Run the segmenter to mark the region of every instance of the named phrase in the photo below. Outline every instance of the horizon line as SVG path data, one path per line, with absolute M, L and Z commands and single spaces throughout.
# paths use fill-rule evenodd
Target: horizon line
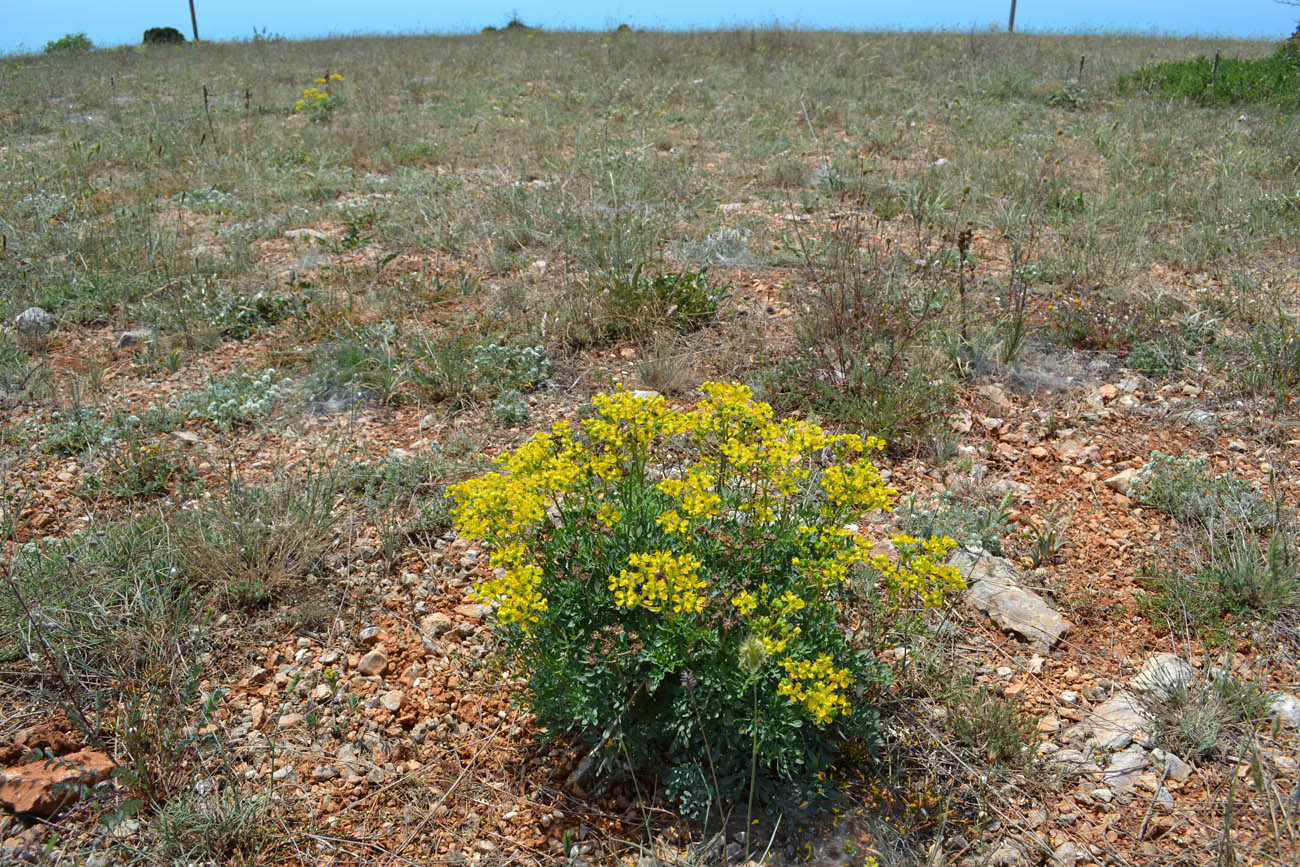
M 1205 41 L 1216 40 L 1250 43 L 1285 41 L 1289 36 L 1279 38 L 1263 34 L 1239 35 L 1200 31 L 1189 32 L 1167 31 L 1154 27 L 1146 29 L 1081 26 L 1075 29 L 1039 29 L 1028 27 L 1011 32 L 997 26 L 952 26 L 870 28 L 808 27 L 776 21 L 766 24 L 721 24 L 717 26 L 682 27 L 636 26 L 624 23 L 602 28 L 564 27 L 541 27 L 514 19 L 534 35 L 609 35 L 617 33 L 620 27 L 629 27 L 632 34 L 641 33 L 657 35 L 703 35 L 736 32 L 780 32 L 873 36 L 904 34 L 1019 36 L 1074 37 L 1086 36 Z M 486 25 L 479 29 L 456 30 L 410 30 L 331 32 L 316 35 L 288 36 L 253 27 L 251 36 L 197 40 L 197 44 L 224 45 L 327 42 L 354 39 L 456 38 L 507 34 L 508 23 L 500 26 Z M 13 49 L 0 49 L 0 58 L 44 56 L 44 47 L 29 47 L 20 42 Z M 113 42 L 93 45 L 93 51 L 105 51 L 144 46 L 142 42 Z M 196 41 L 187 36 L 184 46 L 195 45 Z M 70 31 L 67 35 L 89 35 L 81 31 Z

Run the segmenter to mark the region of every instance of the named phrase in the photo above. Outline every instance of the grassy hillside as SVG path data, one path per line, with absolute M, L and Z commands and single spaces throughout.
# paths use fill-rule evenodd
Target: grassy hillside
M 883 709 L 885 742 L 849 744 L 836 771 L 839 813 L 760 817 L 772 863 L 1066 863 L 1231 863 L 1295 857 L 1295 729 L 1272 706 L 1296 681 L 1300 571 L 1294 521 L 1300 377 L 1300 119 L 1291 100 L 1220 101 L 1160 87 L 1162 69 L 1204 72 L 1205 58 L 1270 59 L 1271 43 L 1105 35 L 857 34 L 782 31 L 574 34 L 520 30 L 475 35 L 164 46 L 0 58 L 0 445 L 8 586 L 0 594 L 0 766 L 18 768 L 35 747 L 62 757 L 84 742 L 118 767 L 46 825 L 0 811 L 0 840 L 15 856 L 106 863 L 579 863 L 714 863 L 715 820 L 687 823 L 663 778 L 628 772 L 599 732 L 547 733 L 510 698 L 521 689 L 469 588 L 491 576 L 481 542 L 456 535 L 443 491 L 557 420 L 591 416 L 591 396 L 621 383 L 690 407 L 703 381 L 742 381 L 778 411 L 889 441 L 878 463 L 902 495 L 894 513 L 857 531 L 941 534 L 1005 557 L 1072 629 L 1050 652 L 1016 637 L 958 598 L 941 611 L 908 610 L 869 651 L 891 674 L 868 702 Z M 1159 652 L 1186 658 L 1198 674 L 1152 705 L 1134 784 L 1118 785 L 1091 719 Z M 1055 757 L 1071 749 L 1098 768 L 1079 775 Z

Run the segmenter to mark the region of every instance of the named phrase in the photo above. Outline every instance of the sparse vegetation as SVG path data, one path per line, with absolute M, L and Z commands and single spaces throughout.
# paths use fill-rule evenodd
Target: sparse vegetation
M 184 514 L 178 528 L 177 563 L 189 584 L 218 600 L 240 605 L 259 604 L 274 596 L 291 598 L 306 591 L 305 581 L 330 545 L 330 534 L 339 519 L 333 508 L 332 486 L 329 479 L 318 476 L 306 481 L 269 487 L 255 487 L 233 479 L 222 497 Z
M 1296 540 L 1290 527 L 1277 528 L 1266 542 L 1249 533 L 1239 533 L 1219 528 L 1206 531 L 1196 565 L 1192 569 L 1152 568 L 1146 581 L 1153 592 L 1147 603 L 1154 616 L 1182 632 L 1205 633 L 1207 637 L 1221 637 L 1229 631 L 1261 636 L 1264 644 L 1272 644 L 1272 624 L 1292 619 L 1300 609 L 1300 566 L 1297 562 Z
M 238 372 L 214 381 L 204 390 L 184 396 L 180 402 L 181 410 L 189 419 L 199 419 L 210 422 L 221 430 L 229 430 L 237 426 L 251 424 L 273 410 L 285 397 L 286 389 L 282 382 L 278 382 L 274 368 L 268 368 L 256 374 Z
M 1158 741 L 1177 754 L 1197 760 L 1213 757 L 1229 750 L 1240 749 L 1249 745 L 1267 710 L 1267 694 L 1256 685 L 1242 681 L 1229 673 L 1220 672 L 1209 677 L 1191 676 L 1169 683 L 1157 684 L 1142 696 L 1141 706 L 1154 724 Z
M 982 549 L 997 556 L 1003 553 L 1002 540 L 1009 527 L 1008 509 L 1011 502 L 1010 494 L 985 502 L 963 500 L 951 493 L 946 493 L 936 500 L 926 502 L 913 497 L 905 501 L 898 513 L 897 524 L 902 531 L 923 538 L 948 536 L 965 547 Z
M 1133 479 L 1132 490 L 1138 501 L 1152 506 L 1182 522 L 1194 522 L 1206 525 L 1228 522 L 1258 530 L 1267 526 L 1275 519 L 1275 506 L 1255 488 L 1230 474 L 1216 474 L 1210 469 L 1208 457 L 1173 456 L 1155 452 Z
M 1272 102 L 1289 107 L 1300 105 L 1300 53 L 1295 48 L 1296 39 L 1292 37 L 1281 44 L 1271 56 L 1263 58 L 1233 58 L 1216 55 L 1212 58 L 1203 55 L 1183 61 L 1159 63 L 1139 69 L 1119 79 L 1119 91 L 1144 90 L 1200 103 L 1234 104 Z
M 78 802 L 35 824 L 0 810 L 1 859 L 67 863 L 631 863 L 741 863 L 772 839 L 765 863 L 970 863 L 1051 862 L 1066 842 L 1097 862 L 1269 863 L 1294 858 L 1296 728 L 1271 704 L 1300 680 L 1295 518 L 1300 347 L 1293 252 L 1300 242 L 1296 103 L 1288 44 L 1099 34 L 821 33 L 791 30 L 544 32 L 515 19 L 492 35 L 364 37 L 295 42 L 257 29 L 247 42 L 96 50 L 82 33 L 0 61 L 0 484 L 8 521 L 0 562 L 15 579 L 0 590 L 0 767 L 86 745 L 117 763 L 109 783 L 74 788 Z M 802 529 L 738 509 L 767 495 L 717 465 L 726 507 L 686 539 L 654 523 L 699 442 L 679 431 L 607 489 L 624 517 L 551 498 L 536 529 L 553 601 L 543 619 L 553 644 L 521 671 L 488 625 L 508 610 L 490 588 L 504 556 L 455 531 L 448 488 L 534 447 L 536 434 L 602 421 L 590 398 L 620 386 L 658 391 L 675 413 L 696 405 L 704 381 L 745 381 L 784 418 L 838 435 L 884 436 L 880 483 L 912 494 L 893 516 L 823 516 L 834 450 L 809 449 L 782 501 L 833 540 L 814 552 Z M 1071 628 L 1049 651 L 969 606 L 881 605 L 874 560 L 848 570 L 849 583 L 816 599 L 783 563 L 897 532 L 999 552 Z M 1156 746 L 1195 761 L 1190 780 L 1128 795 L 1060 768 L 1051 751 L 1075 749 L 1103 765 L 1090 715 L 1131 685 L 1131 664 L 1165 648 L 1200 661 L 1198 685 L 1156 716 Z M 664 629 L 662 611 L 613 605 L 607 584 L 668 541 L 757 601 L 748 615 L 718 590 L 696 632 Z M 819 723 L 806 699 L 835 693 L 857 710 Z M 803 630 L 781 650 L 756 645 L 783 617 Z M 793 647 L 826 683 L 777 667 Z M 786 617 L 769 598 L 780 587 L 806 606 Z M 862 692 L 835 687 L 847 669 Z

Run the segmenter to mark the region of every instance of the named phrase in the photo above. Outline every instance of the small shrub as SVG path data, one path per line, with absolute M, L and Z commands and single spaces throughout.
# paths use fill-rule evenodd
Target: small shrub
M 1069 111 L 1080 111 L 1087 107 L 1087 100 L 1081 89 L 1076 82 L 1068 82 L 1058 87 L 1051 88 L 1047 93 L 1045 100 L 1047 105 Z
M 769 180 L 772 185 L 781 189 L 800 189 L 806 187 L 812 174 L 810 167 L 804 162 L 793 159 L 783 159 L 774 164 L 769 171 Z
M 1166 319 L 1166 308 L 1156 302 L 1139 321 L 1132 322 L 1130 330 L 1135 337 L 1128 350 L 1126 362 L 1129 367 L 1145 374 L 1154 376 L 1172 372 L 1191 366 L 1197 354 L 1216 345 L 1221 328 L 1218 321 L 1199 312 L 1179 316 L 1179 311 L 1168 311 L 1174 314 L 1171 321 Z M 1136 335 L 1146 335 L 1145 339 L 1137 339 Z
M 1226 672 L 1207 678 L 1196 676 L 1176 679 L 1139 694 L 1139 705 L 1155 726 L 1157 742 L 1167 750 L 1192 759 L 1199 759 L 1226 755 L 1241 747 L 1249 738 L 1255 725 L 1265 716 L 1268 705 L 1268 693 L 1257 685 L 1243 681 Z
M 748 229 L 723 226 L 710 233 L 698 241 L 684 242 L 677 247 L 680 256 L 687 261 L 709 265 L 729 265 L 750 264 L 753 260 L 749 245 L 754 233 Z
M 331 89 L 345 80 L 343 75 L 336 73 L 328 73 L 315 79 L 312 85 L 304 89 L 299 99 L 295 102 L 294 111 L 305 115 L 314 122 L 327 123 L 332 119 L 333 112 L 342 104 L 342 98 Z
M 241 790 L 238 784 L 215 786 L 208 794 L 186 793 L 169 801 L 151 817 L 147 831 L 157 842 L 156 855 L 168 863 L 181 864 L 255 864 L 266 851 L 275 837 L 266 798 Z
M 823 240 L 804 240 L 801 251 L 809 272 L 808 288 L 793 299 L 799 312 L 796 334 L 804 351 L 799 358 L 779 361 L 770 371 L 772 398 L 782 410 L 812 409 L 828 417 L 858 425 L 883 437 L 899 449 L 922 444 L 950 406 L 953 380 L 934 340 L 946 305 L 947 289 L 927 280 L 919 282 L 911 277 L 912 263 L 898 251 L 871 241 L 860 224 L 837 224 Z
M 1216 475 L 1210 470 L 1208 457 L 1171 456 L 1155 451 L 1148 462 L 1137 472 L 1132 482 L 1132 496 L 1139 502 L 1156 508 L 1181 522 L 1207 524 L 1215 520 L 1239 522 L 1255 530 L 1266 528 L 1275 518 L 1275 508 L 1256 488 L 1228 474 Z
M 337 519 L 333 511 L 332 480 L 318 476 L 306 481 L 267 488 L 250 487 L 236 481 L 230 484 L 224 497 L 185 514 L 177 529 L 179 565 L 187 581 L 219 600 L 241 605 L 263 601 L 294 589 L 307 577 L 328 548 Z
M 1116 84 L 1120 92 L 1143 91 L 1205 104 L 1232 104 L 1256 102 L 1272 102 L 1289 107 L 1300 105 L 1300 56 L 1287 40 L 1268 58 L 1250 59 L 1196 57 L 1188 60 L 1162 63 L 1146 66 L 1120 78 Z
M 1222 633 L 1230 618 L 1235 622 L 1265 626 L 1279 619 L 1291 618 L 1300 608 L 1300 564 L 1297 560 L 1294 536 L 1279 529 L 1265 544 L 1252 535 L 1229 535 L 1210 539 L 1200 566 L 1188 573 L 1161 569 L 1151 570 L 1147 582 L 1151 594 L 1144 603 L 1149 613 L 1196 632 Z
M 946 727 L 956 744 L 969 750 L 991 763 L 1012 763 L 1022 758 L 1033 731 L 1032 721 L 1020 712 L 1019 708 L 986 685 L 977 685 L 968 677 L 957 677 L 944 701 Z
M 512 390 L 527 391 L 537 388 L 549 378 L 552 368 L 551 362 L 542 346 L 527 346 L 521 347 L 493 342 L 474 346 L 471 355 L 474 376 L 480 381 L 479 390 L 491 393 L 499 393 Z
M 20 371 L 24 371 L 29 361 L 28 355 L 19 342 L 11 335 L 7 333 L 0 333 L 0 388 L 8 388 L 11 380 L 17 378 L 10 376 Z
M 112 659 L 112 647 L 98 645 L 100 624 L 88 619 L 92 610 L 117 598 L 117 583 L 126 576 L 141 579 L 165 579 L 171 563 L 158 541 L 160 523 L 151 518 L 140 517 L 117 524 L 98 524 L 64 538 L 30 542 L 20 548 L 10 568 L 23 594 L 34 609 L 34 615 L 49 626 L 46 635 L 61 655 L 90 670 Z M 0 594 L 0 656 L 10 659 L 29 634 L 23 623 L 23 613 L 11 593 Z M 129 645 L 130 617 L 124 617 L 122 642 Z
M 493 402 L 492 409 L 493 416 L 498 422 L 509 425 L 520 425 L 525 423 L 530 415 L 530 406 L 522 394 L 517 390 L 512 389 L 497 397 Z
M 251 424 L 271 412 L 288 395 L 283 381 L 277 382 L 275 369 L 268 368 L 257 374 L 238 372 L 211 382 L 205 390 L 183 396 L 180 405 L 187 418 L 207 421 L 224 431 Z
M 672 353 L 671 346 L 657 346 L 649 351 L 636 367 L 637 378 L 646 388 L 670 395 L 680 394 L 689 390 L 697 381 L 691 358 Z
M 102 442 L 106 435 L 107 429 L 98 410 L 83 406 L 77 401 L 66 411 L 58 410 L 51 413 L 51 428 L 40 446 L 45 452 L 66 456 L 77 455 Z
M 175 447 L 161 441 L 146 441 L 140 432 L 132 432 L 114 443 L 98 472 L 87 477 L 86 486 L 92 493 L 102 491 L 126 502 L 134 502 L 166 493 L 173 481 L 186 475 L 185 461 Z
M 1271 397 L 1281 405 L 1286 405 L 1300 390 L 1300 325 L 1291 315 L 1280 315 L 1252 330 L 1250 337 L 1236 343 L 1226 365 L 1244 391 L 1253 395 L 1265 395 Z
M 1197 583 L 1210 591 L 1222 614 L 1252 615 L 1266 620 L 1300 605 L 1300 566 L 1297 562 L 1293 539 L 1286 539 L 1283 532 L 1273 534 L 1266 547 L 1255 537 L 1234 537 L 1210 551 L 1209 561 L 1197 572 Z
M 295 632 L 317 633 L 326 629 L 332 621 L 337 609 L 336 605 L 331 605 L 328 599 L 313 596 L 305 599 L 285 613 L 284 620 Z
M 32 611 L 30 620 L 11 594 L 0 594 L 0 657 L 43 656 L 35 644 L 34 631 L 39 630 L 41 647 L 49 652 L 63 679 L 60 683 L 44 664 L 30 672 L 47 693 L 51 704 L 63 708 L 78 729 L 91 740 L 111 740 L 118 763 L 114 782 L 137 807 L 160 808 L 187 780 L 202 737 L 194 731 L 208 724 L 211 707 L 201 699 L 197 662 L 212 634 L 202 627 L 207 611 L 177 568 L 168 526 L 159 515 L 145 515 L 115 524 L 98 524 L 70 536 L 22 546 L 12 564 L 12 574 Z
M 1135 342 L 1130 348 L 1125 362 L 1129 368 L 1147 375 L 1154 376 L 1177 371 L 1184 367 L 1185 359 L 1181 348 L 1166 341 L 1158 340 L 1150 342 Z
M 563 421 L 497 460 L 501 470 L 450 487 L 459 532 L 485 541 L 499 575 L 477 586 L 475 596 L 491 605 L 508 654 L 526 678 L 522 699 L 552 734 L 571 732 L 622 755 L 638 768 L 669 763 L 665 783 L 686 813 L 698 817 L 751 791 L 762 803 L 797 810 L 830 795 L 825 772 L 846 740 L 869 745 L 880 734 L 869 691 L 885 677 L 872 652 L 883 638 L 866 627 L 847 634 L 838 617 L 871 608 L 887 613 L 917 602 L 935 606 L 962 580 L 954 568 L 940 564 L 952 540 L 893 536 L 897 559 L 871 553 L 869 541 L 844 526 L 863 513 L 888 507 L 897 493 L 883 485 L 868 455 L 884 444 L 873 438 L 826 434 L 814 423 L 775 419 L 771 407 L 754 401 L 745 386 L 705 383 L 705 398 L 690 412 L 669 408 L 660 397 L 637 397 L 624 391 L 594 397 L 595 412 L 576 427 Z
M 567 345 L 577 348 L 603 345 L 622 339 L 648 340 L 663 332 L 693 332 L 712 322 L 718 313 L 719 305 L 729 285 L 712 283 L 703 271 L 669 271 L 648 275 L 643 263 L 628 272 L 618 270 L 595 285 L 576 283 L 567 289 L 554 316 L 559 336 Z
M 434 401 L 450 400 L 457 408 L 469 404 L 475 395 L 475 378 L 468 375 L 475 367 L 473 360 L 475 344 L 472 336 L 459 332 L 452 332 L 434 337 L 422 336 L 414 341 L 411 376 L 416 386 L 427 399 Z
M 937 498 L 927 501 L 909 498 L 898 512 L 896 520 L 900 531 L 925 539 L 937 537 L 950 537 L 965 547 L 977 547 L 997 556 L 1003 555 L 1002 538 L 1010 523 L 1008 511 L 1011 501 L 1011 493 L 995 503 L 974 503 L 961 500 L 951 492 L 946 492 Z
M 129 413 L 122 410 L 115 410 L 106 434 L 109 439 L 116 440 L 138 431 L 153 433 L 169 433 L 181 427 L 185 420 L 185 414 L 179 410 L 165 407 L 149 407 L 138 413 Z
M 43 50 L 47 54 L 60 54 L 83 53 L 93 50 L 94 44 L 84 32 L 68 33 L 58 39 L 46 43 Z
M 605 312 L 613 336 L 641 338 L 650 336 L 658 327 L 680 332 L 696 331 L 709 323 L 717 316 L 719 303 L 729 286 L 711 282 L 705 273 L 686 270 L 662 272 L 648 276 L 641 264 L 628 275 L 613 278 L 604 290 Z
M 167 26 L 165 27 L 153 27 L 145 30 L 142 39 L 142 45 L 167 45 L 184 44 L 186 40 L 183 34 L 174 27 Z
M 281 296 L 262 293 L 246 294 L 234 293 L 206 284 L 180 286 L 175 291 L 151 300 L 151 304 L 137 308 L 137 315 L 152 325 L 158 333 L 178 335 L 186 345 L 206 349 L 222 340 L 246 340 L 259 330 L 275 326 L 294 316 L 302 315 L 308 308 L 307 298 L 300 294 Z M 202 197 L 197 205 L 198 209 L 205 209 L 212 200 Z
M 313 369 L 303 385 L 307 396 L 312 401 L 354 401 L 369 399 L 396 404 L 402 402 L 408 377 L 416 376 L 409 366 L 399 355 L 398 335 L 392 327 L 386 324 L 358 329 L 349 336 L 320 343 L 313 349 Z M 442 394 L 433 394 L 432 399 L 442 399 Z M 449 365 L 448 376 L 455 368 Z
M 471 335 L 459 332 L 453 332 L 435 337 L 416 340 L 411 378 L 423 397 L 434 401 L 449 400 L 460 408 L 478 400 L 490 400 L 510 391 L 527 392 L 540 387 L 550 375 L 552 364 L 543 346 L 518 346 L 496 342 L 475 343 Z

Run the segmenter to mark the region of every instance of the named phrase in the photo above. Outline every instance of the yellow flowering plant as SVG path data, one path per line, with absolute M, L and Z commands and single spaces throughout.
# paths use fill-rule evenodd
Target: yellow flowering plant
M 314 79 L 313 84 L 305 88 L 295 103 L 294 112 L 306 114 L 312 121 L 324 123 L 330 121 L 333 112 L 341 103 L 341 99 L 334 91 L 335 86 L 345 81 L 343 74 L 326 72 L 323 76 Z
M 475 587 L 474 596 L 492 606 L 505 650 L 526 678 L 521 697 L 548 732 L 574 733 L 646 767 L 667 767 L 662 776 L 685 813 L 701 815 L 719 800 L 730 804 L 747 789 L 775 809 L 812 805 L 830 793 L 825 773 L 842 743 L 875 739 L 879 724 L 869 696 L 887 677 L 876 657 L 884 616 L 942 604 L 947 593 L 963 586 L 958 572 L 942 561 L 954 542 L 894 535 L 886 553 L 856 530 L 864 513 L 890 509 L 899 493 L 884 483 L 871 457 L 884 446 L 878 438 L 828 432 L 809 420 L 779 419 L 742 384 L 704 383 L 699 404 L 682 410 L 658 396 L 617 391 L 593 397 L 594 413 L 575 424 L 563 420 L 496 460 L 498 470 L 448 488 L 459 533 L 487 543 L 493 575 Z

